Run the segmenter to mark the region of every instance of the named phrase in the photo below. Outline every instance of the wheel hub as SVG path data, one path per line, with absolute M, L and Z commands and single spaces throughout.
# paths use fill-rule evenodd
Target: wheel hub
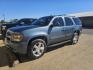
M 36 43 L 33 47 L 32 51 L 34 55 L 34 56 L 39 57 L 37 56 L 41 56 L 44 51 L 44 44 L 41 42 L 37 42 L 39 43 Z

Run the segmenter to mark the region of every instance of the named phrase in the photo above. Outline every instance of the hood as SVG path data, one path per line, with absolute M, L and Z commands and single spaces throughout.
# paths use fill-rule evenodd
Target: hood
M 10 30 L 14 31 L 15 32 L 20 32 L 28 29 L 32 29 L 37 27 L 39 26 L 31 25 L 29 26 L 19 26 L 10 28 Z

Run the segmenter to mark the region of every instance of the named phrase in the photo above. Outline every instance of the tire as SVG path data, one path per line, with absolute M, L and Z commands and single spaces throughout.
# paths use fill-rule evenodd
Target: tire
M 79 34 L 75 32 L 71 40 L 71 44 L 77 44 L 79 39 Z
M 20 64 L 21 63 L 23 62 L 23 58 L 22 55 L 15 53 L 14 53 L 16 57 Z
M 46 42 L 42 39 L 36 39 L 34 40 L 29 44 L 28 49 L 28 53 L 27 54 L 30 59 L 35 59 L 39 58 L 44 55 L 46 48 Z

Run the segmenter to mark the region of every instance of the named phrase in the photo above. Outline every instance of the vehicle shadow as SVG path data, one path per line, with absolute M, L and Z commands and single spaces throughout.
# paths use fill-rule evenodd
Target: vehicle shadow
M 13 67 L 15 61 L 17 60 L 21 63 L 28 62 L 28 61 L 32 61 L 34 60 L 29 58 L 25 55 L 16 54 L 12 53 L 10 49 L 6 48 L 6 46 L 2 46 L 1 48 L 0 46 L 0 67 L 6 66 Z M 62 44 L 57 46 L 51 47 L 48 48 L 46 52 L 47 53 L 48 53 L 59 48 L 61 48 L 67 45 L 71 45 L 69 43 L 67 44 Z
M 67 43 L 63 44 L 51 47 L 48 47 L 45 53 L 48 53 L 54 50 L 61 48 L 65 47 L 63 46 L 72 45 L 70 43 Z M 18 55 L 22 57 L 20 57 L 22 62 L 22 63 L 30 61 L 33 61 L 35 59 L 30 59 L 24 55 Z
M 47 53 L 60 48 L 63 48 L 64 46 L 71 45 L 70 43 L 64 43 L 66 44 L 61 44 L 56 46 L 50 47 L 49 46 L 46 52 L 47 52 Z

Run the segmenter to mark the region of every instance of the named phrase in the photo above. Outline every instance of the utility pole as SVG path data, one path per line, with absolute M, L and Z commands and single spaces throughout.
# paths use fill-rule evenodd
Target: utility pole
M 5 14 L 2 14 L 1 18 L 2 18 L 0 22 L 3 23 L 5 23 Z

